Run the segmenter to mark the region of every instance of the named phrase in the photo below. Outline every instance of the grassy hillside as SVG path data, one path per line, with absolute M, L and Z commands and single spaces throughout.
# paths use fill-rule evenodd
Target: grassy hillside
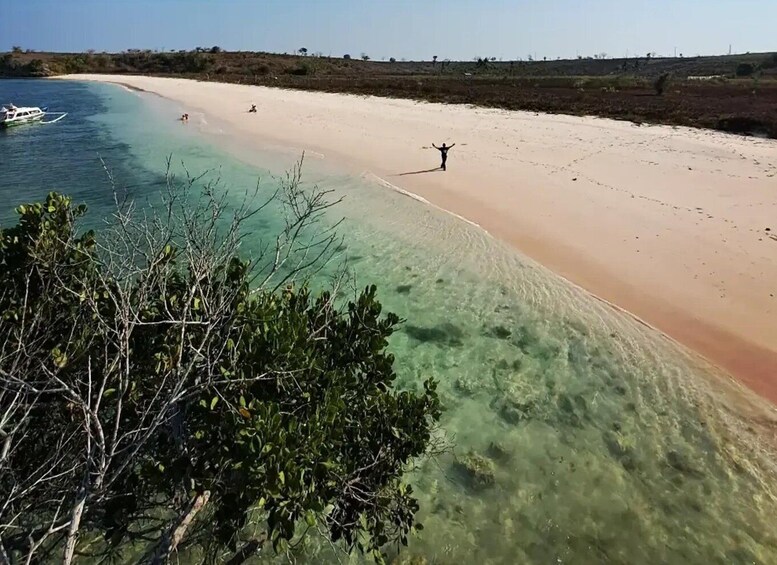
M 58 74 L 86 72 L 175 76 L 204 80 L 273 86 L 288 88 L 407 98 L 450 103 L 462 103 L 509 109 L 600 116 L 622 119 L 717 129 L 733 132 L 777 137 L 777 52 L 713 57 L 601 59 L 586 58 L 550 61 L 498 61 L 481 58 L 468 62 L 427 61 L 413 62 L 368 60 L 245 52 L 225 52 L 214 48 L 209 50 L 162 53 L 147 51 L 133 51 L 113 54 L 83 53 L 78 54 L 17 52 L 0 55 L 0 76 L 49 76 Z M 666 75 L 665 87 L 658 93 L 656 81 Z

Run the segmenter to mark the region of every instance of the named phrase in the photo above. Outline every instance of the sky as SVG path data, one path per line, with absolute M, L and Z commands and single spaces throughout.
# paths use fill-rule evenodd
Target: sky
M 605 53 L 610 57 L 643 56 L 649 52 L 665 55 L 725 54 L 731 46 L 734 53 L 777 51 L 777 0 L 316 0 L 0 0 L 0 52 L 15 46 L 42 51 L 119 51 L 130 49 L 174 50 L 217 45 L 228 50 L 294 52 L 303 46 L 313 53 L 335 56 L 369 54 L 374 60 L 389 59 L 427 60 L 436 54 L 440 59 L 467 60 L 481 56 L 507 60 L 532 58 L 570 58 Z

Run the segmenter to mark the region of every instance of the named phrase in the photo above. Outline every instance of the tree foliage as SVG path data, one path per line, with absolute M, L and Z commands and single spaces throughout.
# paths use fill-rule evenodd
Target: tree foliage
M 747 77 L 752 76 L 755 71 L 754 65 L 747 63 L 740 63 L 737 67 L 735 73 L 737 77 Z
M 321 195 L 303 192 L 293 178 L 280 192 L 288 209 L 286 227 L 267 251 L 268 269 L 239 257 L 240 224 L 256 211 L 242 208 L 225 224 L 223 202 L 207 191 L 204 206 L 171 196 L 163 213 L 143 222 L 129 207 L 118 209 L 116 228 L 104 236 L 78 228 L 86 209 L 53 192 L 45 202 L 18 207 L 19 224 L 0 232 L 0 551 L 5 560 L 57 558 L 69 562 L 77 552 L 144 555 L 143 560 L 165 562 L 176 550 L 209 562 L 245 559 L 269 542 L 279 552 L 311 527 L 349 551 L 357 548 L 378 556 L 386 544 L 407 542 L 418 506 L 411 487 L 401 481 L 404 469 L 428 450 L 440 412 L 435 382 L 429 379 L 418 391 L 398 391 L 387 340 L 399 322 L 394 314 L 384 314 L 372 286 L 341 308 L 331 291 L 315 295 L 303 284 L 291 284 L 292 275 L 325 254 L 317 247 L 328 238 L 299 239 L 327 205 Z

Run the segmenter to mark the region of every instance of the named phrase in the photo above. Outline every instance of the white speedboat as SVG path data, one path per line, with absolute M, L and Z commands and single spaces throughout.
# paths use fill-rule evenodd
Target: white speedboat
M 0 127 L 10 127 L 38 121 L 42 120 L 46 114 L 45 110 L 37 107 L 17 107 L 12 104 L 0 108 Z

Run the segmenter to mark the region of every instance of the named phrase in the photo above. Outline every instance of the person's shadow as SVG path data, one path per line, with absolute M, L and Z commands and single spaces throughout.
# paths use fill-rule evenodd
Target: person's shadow
M 391 176 L 400 176 L 415 175 L 420 174 L 431 173 L 435 172 L 442 171 L 441 167 L 431 169 L 415 171 L 402 173 Z

